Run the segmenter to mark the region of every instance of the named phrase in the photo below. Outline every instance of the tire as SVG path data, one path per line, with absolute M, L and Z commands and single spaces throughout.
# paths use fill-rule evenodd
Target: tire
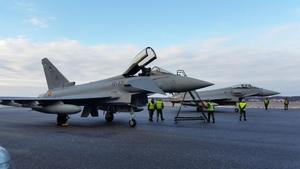
M 236 107 L 234 111 L 237 113 L 239 112 L 239 109 L 237 108 Z
M 111 112 L 107 112 L 105 115 L 105 120 L 108 122 L 112 122 L 114 118 L 114 114 Z
M 67 123 L 68 119 L 68 115 L 66 114 L 57 114 L 57 124 L 58 126 L 62 126 L 63 124 Z
M 129 121 L 129 126 L 131 127 L 135 127 L 136 125 L 136 121 L 137 120 L 133 119 Z

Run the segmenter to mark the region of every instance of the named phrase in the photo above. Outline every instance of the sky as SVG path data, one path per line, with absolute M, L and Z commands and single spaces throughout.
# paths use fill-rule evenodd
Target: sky
M 120 74 L 125 70 L 133 57 L 145 47 L 150 46 L 156 51 L 158 58 L 151 66 L 156 65 L 175 73 L 179 69 L 184 69 L 189 76 L 214 83 L 215 85 L 206 89 L 212 89 L 230 86 L 242 83 L 250 83 L 256 86 L 278 91 L 283 95 L 300 95 L 300 45 L 300 1 L 286 0 L 243 0 L 184 0 L 147 1 L 141 0 L 119 1 L 115 0 L 105 1 L 98 0 L 80 1 L 64 0 L 58 1 L 34 0 L 14 0 L 8 1 L 0 0 L 0 95 L 15 96 L 34 96 L 47 90 L 45 79 L 41 63 L 41 58 L 48 57 L 70 81 L 74 81 L 78 84 L 98 80 Z

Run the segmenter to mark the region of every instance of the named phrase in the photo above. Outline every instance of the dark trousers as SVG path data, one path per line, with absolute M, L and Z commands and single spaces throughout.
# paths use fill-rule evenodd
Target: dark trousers
M 241 120 L 243 115 L 244 121 L 246 121 L 246 111 L 244 110 L 240 110 L 240 122 Z
M 288 110 L 288 104 L 284 104 L 284 110 Z
M 215 123 L 214 112 L 215 111 L 208 111 L 208 120 L 207 120 L 209 124 L 210 122 L 210 117 L 212 117 L 212 122 Z
M 149 112 L 149 120 L 152 121 L 153 119 L 154 110 L 148 110 Z
M 164 120 L 163 115 L 162 109 L 157 109 L 157 121 L 159 121 L 159 115 L 161 119 L 162 122 Z
M 268 105 L 270 104 L 265 104 L 265 110 L 268 110 Z

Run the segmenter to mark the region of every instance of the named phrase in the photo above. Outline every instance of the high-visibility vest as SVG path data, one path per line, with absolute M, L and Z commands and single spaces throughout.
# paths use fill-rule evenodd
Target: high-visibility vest
M 164 108 L 163 102 L 161 100 L 157 100 L 159 101 L 156 101 L 156 109 L 160 110 Z
M 269 104 L 269 100 L 267 99 L 265 99 L 264 102 L 265 104 Z
M 212 102 L 208 102 L 208 106 L 207 110 L 210 111 L 214 111 L 214 106 Z
M 148 109 L 150 110 L 154 110 L 155 108 L 155 104 L 151 102 L 149 102 L 148 105 Z
M 289 101 L 286 99 L 284 102 L 285 105 L 289 104 Z
M 245 102 L 240 102 L 239 105 L 240 110 L 245 110 L 247 105 L 247 103 Z

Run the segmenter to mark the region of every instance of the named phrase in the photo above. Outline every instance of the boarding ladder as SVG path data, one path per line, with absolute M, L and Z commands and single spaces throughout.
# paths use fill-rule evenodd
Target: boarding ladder
M 189 91 L 184 93 L 182 101 L 180 102 L 180 106 L 178 111 L 176 117 L 174 118 L 175 122 L 180 121 L 196 120 L 200 120 L 207 121 L 207 118 L 203 111 L 202 106 L 203 108 L 203 103 L 198 93 L 194 90 L 193 91 Z M 197 111 L 202 113 L 200 115 L 200 116 L 193 117 L 189 116 L 190 117 L 184 116 L 179 116 L 181 112 L 182 107 L 186 96 L 187 94 L 191 94 L 190 95 L 194 103 L 197 107 Z M 187 77 L 187 75 L 184 70 L 177 70 L 177 76 L 182 76 Z M 200 108 L 201 106 L 201 110 Z

